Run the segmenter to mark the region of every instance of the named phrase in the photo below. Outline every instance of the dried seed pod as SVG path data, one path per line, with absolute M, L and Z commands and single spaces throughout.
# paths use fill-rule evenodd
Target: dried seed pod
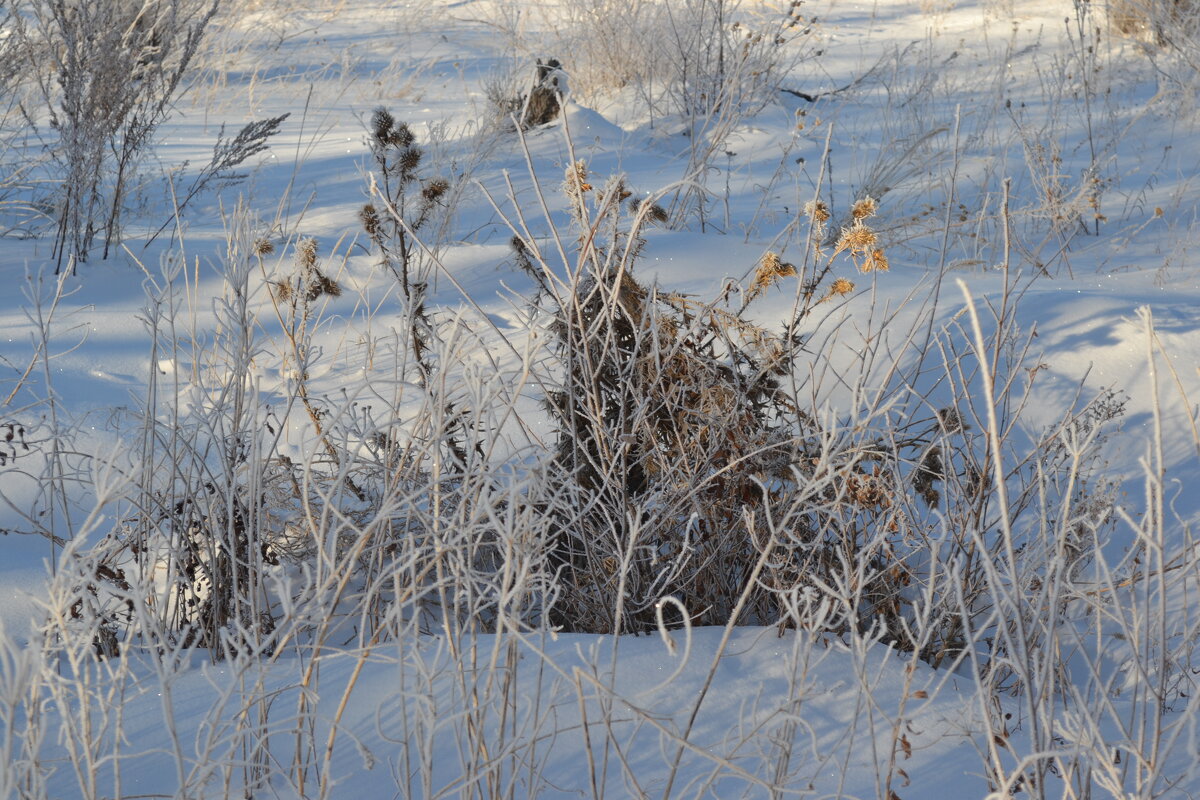
M 442 197 L 450 189 L 449 182 L 444 179 L 439 178 L 428 181 L 422 189 L 422 196 L 425 201 L 429 203 L 433 203 Z
M 849 251 L 853 255 L 865 253 L 876 244 L 877 240 L 876 234 L 869 228 L 864 225 L 857 223 L 851 227 L 843 229 L 835 248 L 835 254 L 845 251 Z
M 393 133 L 393 129 L 395 122 L 394 117 L 384 108 L 380 107 L 375 110 L 371 120 L 372 136 L 381 145 L 390 143 Z
M 836 295 L 838 296 L 848 294 L 855 290 L 855 284 L 847 279 L 839 277 L 833 281 L 829 291 L 831 296 Z
M 302 273 L 306 273 L 316 268 L 317 252 L 317 242 L 315 238 L 307 237 L 299 240 L 295 246 L 295 257 L 297 266 L 301 269 Z
M 875 215 L 877 208 L 877 203 L 875 199 L 869 196 L 865 196 L 853 204 L 851 211 L 852 218 L 857 221 L 860 221 Z
M 860 268 L 862 272 L 867 273 L 876 271 L 883 272 L 889 270 L 889 262 L 883 250 L 876 248 L 867 253 L 865 258 Z
M 804 207 L 804 213 L 818 223 L 823 223 L 828 221 L 831 217 L 831 213 L 828 206 L 824 201 L 817 200 L 806 203 Z
M 359 218 L 365 231 L 373 240 L 379 238 L 381 221 L 377 209 L 371 204 L 365 204 L 359 212 Z
M 782 261 L 779 255 L 773 252 L 768 252 L 762 258 L 757 269 L 748 295 L 753 298 L 783 277 L 797 275 L 795 265 Z
M 420 164 L 423 153 L 419 148 L 410 146 L 402 151 L 398 163 L 403 173 L 410 174 L 416 171 Z

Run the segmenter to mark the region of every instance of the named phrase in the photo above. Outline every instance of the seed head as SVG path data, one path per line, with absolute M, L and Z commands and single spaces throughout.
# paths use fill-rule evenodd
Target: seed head
M 295 247 L 295 254 L 296 262 L 303 272 L 307 272 L 315 268 L 317 256 L 317 242 L 315 238 L 308 237 L 299 240 Z
M 395 122 L 394 117 L 385 108 L 379 107 L 374 112 L 371 120 L 372 136 L 381 144 L 385 144 L 389 142 L 392 137 L 393 129 Z
M 380 220 L 377 209 L 371 204 L 365 204 L 359 212 L 359 218 L 367 234 L 373 239 L 378 238 L 380 230 Z
M 412 132 L 407 123 L 399 123 L 392 132 L 389 143 L 399 148 L 409 148 L 415 141 L 415 136 Z
M 448 181 L 439 178 L 428 181 L 422 189 L 422 197 L 427 203 L 431 203 L 435 202 L 443 196 L 449 189 L 449 185 Z
M 652 202 L 649 198 L 634 198 L 628 202 L 630 209 L 635 215 L 644 212 L 646 219 L 651 222 L 662 224 L 666 223 L 668 219 L 668 215 L 665 209 L 656 203 Z
M 889 262 L 883 250 L 878 248 L 870 251 L 867 255 L 860 267 L 862 272 L 867 273 L 878 271 L 881 272 L 889 270 Z
M 954 407 L 946 407 L 936 411 L 936 415 L 939 426 L 944 433 L 958 433 L 964 430 L 966 427 L 959 412 Z
M 572 194 L 584 193 L 592 190 L 592 185 L 587 182 L 587 172 L 586 163 L 580 160 L 568 167 L 566 171 L 566 183 L 568 191 Z
M 830 211 L 828 205 L 823 201 L 817 200 L 806 203 L 804 207 L 804 213 L 819 224 L 827 222 L 831 217 Z
M 829 292 L 831 296 L 839 296 L 848 294 L 855 290 L 855 284 L 844 278 L 836 278 L 830 287 Z
M 835 254 L 844 251 L 848 251 L 853 255 L 865 254 L 876 244 L 877 238 L 874 232 L 860 222 L 856 222 L 852 227 L 843 230 L 835 248 Z
M 876 200 L 869 196 L 867 196 L 853 203 L 851 211 L 852 218 L 856 221 L 860 221 L 875 215 L 877 207 Z
M 306 299 L 311 302 L 317 299 L 323 295 L 327 295 L 331 297 L 337 297 L 341 295 L 341 286 L 318 270 L 315 273 L 312 281 L 307 288 L 306 295 Z
M 783 262 L 778 254 L 773 252 L 768 252 L 763 256 L 757 269 L 749 293 L 751 299 L 783 277 L 797 275 L 795 266 L 789 263 Z
M 422 156 L 422 151 L 416 147 L 406 147 L 401 153 L 399 160 L 399 165 L 403 174 L 410 174 L 416 171 L 419 166 Z

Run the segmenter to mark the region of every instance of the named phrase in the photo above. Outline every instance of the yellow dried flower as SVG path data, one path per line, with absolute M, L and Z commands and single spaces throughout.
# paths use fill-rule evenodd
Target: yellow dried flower
M 876 200 L 869 196 L 867 196 L 854 203 L 851 210 L 851 214 L 854 220 L 859 221 L 875 215 L 877 207 Z
M 854 291 L 855 287 L 854 283 L 844 278 L 836 278 L 832 284 L 829 291 L 830 295 L 844 295 Z
M 786 262 L 782 262 L 779 255 L 770 251 L 763 258 L 760 266 L 760 270 L 768 270 L 775 277 L 792 276 L 796 275 L 796 269 L 794 265 Z
M 587 182 L 587 172 L 586 163 L 580 160 L 568 167 L 566 171 L 566 183 L 569 190 L 573 193 L 584 193 L 592 190 L 592 185 Z
M 877 243 L 877 237 L 873 231 L 861 223 L 857 223 L 851 227 L 843 230 L 835 249 L 835 254 L 840 252 L 847 251 L 854 255 L 867 253 Z
M 768 252 L 762 258 L 756 271 L 749 293 L 749 298 L 754 298 L 765 289 L 773 284 L 781 277 L 792 276 L 797 274 L 795 266 L 791 263 L 783 262 L 778 254 L 773 252 Z
M 876 271 L 889 271 L 889 265 L 888 259 L 882 249 L 874 249 L 868 253 L 864 261 L 861 266 L 861 271 L 865 273 Z
M 804 213 L 818 223 L 823 223 L 829 220 L 831 217 L 830 211 L 826 203 L 818 200 L 819 201 L 810 201 L 804 205 Z

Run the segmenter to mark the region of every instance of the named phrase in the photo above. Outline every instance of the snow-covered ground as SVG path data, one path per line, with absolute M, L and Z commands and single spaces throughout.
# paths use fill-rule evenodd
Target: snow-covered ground
M 54 275 L 53 230 L 1 239 L 0 412 L 0 547 L 0 797 L 851 797 L 1196 797 L 1199 711 L 1191 657 L 1199 630 L 1191 530 L 1200 516 L 1200 280 L 1195 273 L 1200 221 L 1200 75 L 1165 43 L 1114 30 L 1099 3 L 1036 0 L 809 1 L 799 7 L 806 31 L 784 47 L 782 87 L 744 117 L 685 119 L 641 85 L 606 85 L 594 77 L 600 37 L 640 3 L 482 0 L 256 2 L 221 20 L 194 86 L 177 103 L 143 169 L 121 252 Z M 1111 530 L 1072 598 L 1056 596 L 1023 646 L 1007 645 L 999 676 L 967 656 L 950 667 L 882 642 L 880 631 L 797 631 L 795 626 L 695 627 L 646 636 L 471 630 L 422 622 L 420 636 L 372 636 L 371 613 L 306 620 L 258 656 L 220 659 L 183 647 L 94 660 L 91 639 L 57 651 L 75 595 L 110 591 L 50 577 L 132 515 L 127 499 L 165 452 L 232 440 L 219 419 L 237 383 L 251 427 L 270 431 L 274 458 L 316 464 L 324 441 L 296 392 L 297 339 L 306 341 L 305 391 L 327 400 L 356 452 L 376 452 L 372 437 L 420 416 L 423 396 L 396 368 L 408 348 L 402 292 L 363 232 L 358 212 L 372 196 L 371 115 L 381 105 L 410 126 L 425 149 L 421 172 L 450 179 L 452 207 L 420 230 L 437 252 L 426 304 L 461 327 L 451 350 L 477 396 L 514 395 L 493 453 L 497 471 L 554 448 L 534 373 L 546 331 L 527 325 L 534 280 L 515 267 L 510 222 L 551 254 L 554 230 L 568 230 L 563 171 L 580 160 L 598 189 L 612 174 L 668 207 L 678 187 L 703 186 L 705 206 L 648 231 L 638 279 L 675 293 L 711 299 L 734 281 L 746 288 L 767 251 L 804 262 L 810 200 L 827 201 L 835 235 L 856 199 L 875 197 L 879 212 L 870 222 L 891 269 L 863 275 L 839 255 L 833 272 L 858 284 L 804 323 L 809 346 L 822 352 L 802 390 L 829 419 L 853 420 L 872 391 L 908 391 L 914 425 L 957 398 L 984 447 L 991 390 L 970 363 L 1013 381 L 996 423 L 1006 457 L 1017 458 L 1070 411 L 1113 391 L 1093 469 L 1060 494 L 1115 497 Z M 175 225 L 170 212 L 223 131 L 290 114 L 238 184 L 198 194 Z M 332 548 L 328 560 L 269 567 L 273 617 L 346 609 Z M 536 58 L 559 57 L 572 89 L 564 118 L 517 135 L 491 99 L 528 88 Z M 300 334 L 272 282 L 290 279 L 296 242 L 309 237 L 340 294 L 317 298 Z M 801 287 L 783 276 L 746 313 L 773 330 L 792 315 Z M 997 638 L 1013 635 L 1018 596 L 975 610 Z M 1052 492 L 1031 492 L 1029 518 L 1067 527 Z M 315 511 L 292 495 L 277 527 L 290 532 Z M 926 512 L 930 540 L 954 540 L 953 519 Z M 740 13 L 771 21 L 787 4 L 744 0 Z M 830 619 L 811 596 L 797 618 Z M 694 158 L 715 135 L 723 137 L 699 171 Z M 181 476 L 210 457 L 188 450 Z M 1010 575 L 1013 593 L 1040 591 Z M 1066 446 L 1055 465 L 1086 453 Z M 1010 475 L 1037 472 L 1018 459 Z M 321 519 L 328 531 L 357 525 Z

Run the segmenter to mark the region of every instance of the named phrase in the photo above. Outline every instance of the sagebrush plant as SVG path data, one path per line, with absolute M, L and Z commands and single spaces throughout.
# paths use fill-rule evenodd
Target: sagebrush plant
M 417 418 L 402 430 L 397 419 L 331 400 L 313 388 L 311 374 L 325 355 L 316 342 L 329 306 L 342 295 L 337 253 L 323 259 L 317 240 L 301 236 L 282 248 L 256 228 L 251 210 L 241 206 L 233 213 L 216 322 L 218 333 L 205 343 L 180 337 L 180 296 L 192 297 L 199 280 L 175 255 L 164 258 L 161 274 L 148 279 L 147 327 L 155 346 L 154 363 L 172 364 L 171 381 L 153 376 L 142 412 L 138 487 L 112 533 L 96 550 L 97 565 L 76 588 L 81 605 L 96 624 L 96 647 L 117 654 L 131 642 L 169 642 L 171 647 L 204 646 L 216 658 L 273 651 L 289 632 L 275 633 L 281 606 L 292 602 L 270 587 L 266 574 L 316 562 L 326 565 L 315 578 L 325 590 L 359 599 L 336 602 L 351 609 L 362 600 L 363 628 L 387 639 L 397 589 L 389 573 L 401 561 L 436 546 L 422 531 L 441 529 L 447 515 L 478 513 L 481 509 L 456 497 L 505 491 L 482 471 L 478 456 L 490 446 L 479 432 L 490 430 L 466 392 L 446 387 L 439 356 L 461 363 L 467 340 L 455 340 L 423 309 L 428 257 L 413 238 L 449 186 L 440 178 L 424 182 L 415 218 L 397 216 L 418 201 L 408 201 L 422 152 L 382 110 L 376 115 L 382 213 L 366 207 L 361 218 L 396 284 L 406 323 L 395 357 L 401 388 L 387 400 L 398 408 L 419 397 Z M 124 607 L 131 585 L 152 597 L 153 624 Z M 289 455 L 289 440 L 297 424 L 317 450 L 298 463 Z M 479 536 L 464 569 L 495 561 L 488 538 Z M 267 359 L 276 364 L 282 383 L 264 388 L 255 377 Z M 310 623 L 291 618 L 290 636 L 321 641 Z M 492 594 L 470 595 L 468 619 L 475 625 Z M 277 325 L 265 329 L 254 321 L 255 309 L 265 304 Z M 409 602 L 421 608 L 427 596 L 422 589 Z M 408 564 L 414 575 L 428 576 L 427 568 Z
M 1197 73 L 1200 68 L 1200 5 L 1193 0 L 1109 0 L 1106 7 L 1108 27 L 1119 36 L 1135 40 L 1157 75 L 1166 80 L 1167 85 L 1179 92 L 1171 101 L 1187 108 L 1192 108 Z
M 120 239 L 122 213 L 142 160 L 151 150 L 157 129 L 172 111 L 172 104 L 186 86 L 185 78 L 207 28 L 217 12 L 221 0 L 100 0 L 81 4 L 64 0 L 5 0 L 12 14 L 26 19 L 13 33 L 18 36 L 22 67 L 36 87 L 41 106 L 30 121 L 43 127 L 53 160 L 53 178 L 60 183 L 53 196 L 56 256 L 60 267 L 69 259 L 86 261 L 99 239 L 105 259 Z
M 1106 421 L 1121 413 L 1122 399 L 1108 392 L 1046 436 L 1037 469 L 1010 486 L 1002 478 L 1010 426 L 1006 424 L 1005 382 L 985 357 L 978 359 L 983 391 L 972 403 L 982 405 L 984 433 L 995 491 L 995 524 L 968 526 L 968 543 L 980 553 L 989 552 L 977 579 L 987 587 L 988 604 L 971 603 L 965 588 L 955 589 L 966 640 L 973 643 L 967 654 L 980 711 L 991 727 L 977 743 L 996 799 L 1022 790 L 1037 798 L 1107 795 L 1153 798 L 1171 796 L 1185 775 L 1170 771 L 1166 757 L 1194 732 L 1193 705 L 1180 715 L 1181 695 L 1194 692 L 1194 678 L 1187 673 L 1196 648 L 1195 589 L 1175 571 L 1196 568 L 1188 523 L 1172 514 L 1163 503 L 1163 430 L 1158 383 L 1158 362 L 1171 363 L 1158 342 L 1148 310 L 1140 310 L 1153 397 L 1153 429 L 1145 442 L 1144 497 L 1127 505 L 1103 476 L 1097 456 Z M 978 357 L 989 350 L 982 323 L 988 322 L 963 286 L 969 313 L 969 347 Z M 1136 541 L 1136 545 L 1115 556 L 1113 542 Z
M 20 45 L 23 20 L 15 8 L 3 2 L 0 6 L 0 237 L 28 232 L 22 227 L 29 222 L 25 218 L 32 209 L 23 196 L 29 190 L 28 179 L 38 159 L 22 145 L 25 136 L 21 105 L 31 84 L 23 72 Z
M 840 442 L 789 384 L 804 342 L 798 328 L 827 303 L 853 291 L 851 281 L 833 275 L 835 260 L 847 254 L 864 273 L 887 269 L 887 259 L 866 222 L 876 206 L 868 197 L 855 205 L 853 226 L 846 229 L 836 248 L 802 275 L 776 253 L 765 254 L 745 292 L 730 284 L 714 302 L 703 302 L 640 282 L 636 273 L 646 225 L 666 222 L 666 211 L 652 199 L 638 198 L 619 177 L 594 187 L 582 161 L 566 170 L 564 188 L 575 225 L 573 256 L 562 275 L 551 268 L 542 248 L 513 228 L 515 261 L 539 286 L 534 302 L 548 314 L 562 373 L 545 403 L 558 431 L 551 492 L 557 533 L 550 559 L 558 571 L 559 593 L 551 618 L 572 630 L 606 631 L 650 630 L 659 624 L 658 603 L 667 596 L 694 625 L 732 623 L 735 607 L 745 609 L 744 621 L 775 622 L 783 605 L 775 593 L 792 591 L 799 577 L 868 561 L 882 565 L 890 554 L 877 533 L 887 528 L 883 477 L 873 474 L 866 462 L 884 459 L 856 441 Z M 796 316 L 782 333 L 769 331 L 746 315 L 754 299 L 789 276 L 798 278 Z M 879 567 L 869 579 L 880 602 L 890 602 L 887 573 Z M 765 555 L 770 578 L 755 586 L 750 578 L 755 563 Z M 860 527 L 841 524 L 846 507 L 862 518 Z M 810 208 L 820 227 L 829 215 L 816 203 Z
M 703 232 L 709 224 L 707 183 L 716 168 L 717 158 L 729 150 L 731 137 L 742 121 L 773 102 L 782 83 L 811 52 L 812 21 L 803 14 L 800 0 L 744 9 L 740 0 L 689 0 L 682 4 L 663 4 L 667 23 L 661 37 L 668 44 L 653 51 L 667 66 L 667 75 L 658 81 L 657 93 L 653 76 L 639 83 L 652 117 L 665 114 L 669 126 L 681 122 L 688 142 L 688 160 L 683 173 L 684 182 L 672 197 L 669 209 L 672 225 L 679 227 L 694 218 Z
M 560 501 L 547 512 L 559 518 L 553 561 L 560 569 L 560 591 L 554 617 L 570 629 L 596 631 L 647 630 L 653 626 L 653 607 L 663 595 L 674 595 L 702 622 L 724 622 L 741 590 L 736 565 L 754 559 L 753 539 L 744 533 L 741 509 L 759 492 L 746 473 L 783 477 L 788 461 L 788 439 L 777 435 L 771 409 L 775 370 L 788 355 L 779 339 L 727 310 L 642 285 L 634 273 L 645 223 L 666 221 L 665 211 L 652 201 L 637 202 L 619 178 L 594 189 L 581 162 L 568 169 L 564 188 L 578 228 L 576 270 L 566 294 L 557 295 L 531 244 L 518 235 L 512 240 L 518 262 L 547 295 L 564 371 L 561 387 L 545 399 L 558 431 L 554 494 Z
M 664 204 L 674 228 L 694 221 L 704 230 L 711 224 L 707 183 L 718 168 L 717 161 L 729 148 L 729 139 L 743 120 L 766 107 L 775 97 L 782 82 L 811 54 L 813 20 L 799 0 L 744 3 L 739 0 L 684 0 L 672 3 L 643 0 L 631 3 L 608 0 L 574 0 L 556 6 L 538 6 L 534 18 L 541 27 L 532 32 L 510 21 L 504 25 L 517 53 L 545 53 L 560 61 L 571 93 L 590 105 L 599 105 L 617 96 L 631 99 L 636 121 L 670 134 L 687 136 L 688 157 L 675 191 Z M 516 7 L 499 5 L 500 13 L 520 16 Z
M 1119 33 L 1145 37 L 1158 46 L 1176 46 L 1198 34 L 1196 13 L 1198 9 L 1192 0 L 1109 0 L 1107 7 L 1108 20 Z
M 208 342 L 188 341 L 176 334 L 183 315 L 197 311 L 180 307 L 179 294 L 199 282 L 178 257 L 165 256 L 159 275 L 148 282 L 144 324 L 162 362 L 172 366 L 166 377 L 153 376 L 135 429 L 139 431 L 137 487 L 111 536 L 104 541 L 105 563 L 122 568 L 122 577 L 148 593 L 154 625 L 147 628 L 144 614 L 128 622 L 125 639 L 155 646 L 204 647 L 217 659 L 247 648 L 257 652 L 268 646 L 275 623 L 263 584 L 266 568 L 280 559 L 270 544 L 278 535 L 280 508 L 269 506 L 279 474 L 272 464 L 281 433 L 263 424 L 264 402 L 253 381 L 254 362 L 264 354 L 251 320 L 257 254 L 243 213 L 229 237 L 227 282 L 215 307 L 218 329 Z M 198 404 L 197 414 L 183 411 L 191 400 Z
M 180 193 L 173 192 L 171 217 L 142 245 L 144 250 L 172 223 L 181 224 L 184 211 L 191 201 L 203 192 L 215 189 L 227 189 L 243 182 L 248 175 L 235 171 L 247 160 L 267 150 L 269 139 L 278 134 L 281 124 L 291 115 L 287 113 L 280 116 L 248 123 L 231 137 L 226 136 L 224 124 L 219 130 L 211 159 L 197 173 L 190 184 Z
M 744 3 L 739 0 L 688 0 L 674 5 L 646 0 L 617 4 L 607 0 L 574 0 L 559 7 L 540 10 L 539 22 L 549 30 L 549 54 L 561 59 L 571 79 L 571 91 L 593 104 L 614 91 L 631 90 L 652 118 L 674 115 L 684 119 L 709 116 L 720 104 L 743 103 L 754 107 L 770 100 L 777 83 L 801 55 L 793 46 L 800 37 L 811 34 L 810 21 L 802 12 L 803 2 Z M 521 39 L 532 34 L 512 28 L 508 34 Z

